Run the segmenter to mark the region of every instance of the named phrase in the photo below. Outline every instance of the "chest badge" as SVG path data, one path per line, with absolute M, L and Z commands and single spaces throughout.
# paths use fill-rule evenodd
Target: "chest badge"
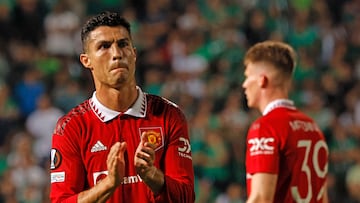
M 149 143 L 154 144 L 155 146 L 155 151 L 159 149 L 164 146 L 164 141 L 163 132 L 161 127 L 148 127 L 146 128 L 139 128 L 139 135 L 141 138 L 142 133 L 145 132 Z

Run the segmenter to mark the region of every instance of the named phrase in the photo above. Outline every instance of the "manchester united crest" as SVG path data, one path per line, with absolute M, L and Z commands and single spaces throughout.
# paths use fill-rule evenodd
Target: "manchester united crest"
M 149 143 L 154 144 L 155 146 L 155 150 L 157 150 L 163 147 L 164 143 L 163 132 L 161 127 L 149 127 L 145 128 L 139 128 L 139 134 L 141 138 L 142 133 L 145 132 Z

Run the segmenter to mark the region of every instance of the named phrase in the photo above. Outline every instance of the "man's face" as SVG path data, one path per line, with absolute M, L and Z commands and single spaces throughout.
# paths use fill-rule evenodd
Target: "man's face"
M 244 73 L 245 79 L 242 85 L 245 91 L 245 93 L 247 100 L 247 105 L 252 108 L 258 108 L 260 96 L 260 91 L 261 87 L 260 80 L 261 75 L 258 66 L 262 64 L 254 63 L 251 62 L 246 65 L 246 69 Z
M 126 84 L 128 84 L 135 81 L 135 73 L 136 51 L 132 44 L 128 31 L 122 26 L 113 27 L 105 26 L 100 26 L 91 32 L 89 35 L 85 45 L 85 53 L 80 55 L 80 60 L 85 67 L 91 69 L 97 89 L 106 87 L 119 88 Z

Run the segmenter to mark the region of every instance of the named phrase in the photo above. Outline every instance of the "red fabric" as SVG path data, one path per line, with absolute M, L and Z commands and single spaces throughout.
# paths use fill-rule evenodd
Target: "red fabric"
M 54 132 L 52 146 L 61 156 L 60 164 L 57 168 L 50 170 L 52 174 L 59 172 L 65 172 L 65 179 L 51 182 L 51 191 L 50 196 L 52 202 L 61 202 L 72 198 L 82 191 L 94 186 L 95 182 L 100 180 L 105 177 L 107 173 L 106 161 L 108 152 L 113 144 L 118 141 L 123 141 L 127 142 L 126 164 L 125 177 L 123 183 L 114 193 L 108 202 L 140 202 L 144 203 L 149 202 L 194 202 L 195 198 L 194 189 L 194 174 L 192 164 L 190 149 L 185 151 L 180 151 L 180 149 L 189 149 L 185 142 L 189 140 L 187 123 L 183 114 L 175 105 L 157 96 L 145 94 L 147 103 L 147 112 L 145 118 L 141 118 L 123 114 L 118 116 L 111 120 L 103 123 L 92 110 L 88 100 L 81 104 L 70 112 L 59 121 Z M 161 194 L 155 196 L 136 173 L 134 165 L 134 153 L 140 141 L 140 133 L 145 130 L 152 130 L 160 141 L 156 153 L 155 166 L 163 171 L 165 175 L 165 186 Z M 103 149 L 98 152 L 94 149 Z M 99 146 L 99 141 L 104 146 Z M 97 180 L 93 179 L 97 176 Z
M 248 196 L 251 192 L 251 175 L 261 172 L 266 173 L 277 174 L 278 178 L 274 202 L 296 202 L 295 199 L 308 197 L 309 201 L 304 202 L 321 202 L 322 198 L 317 196 L 324 185 L 326 177 L 328 158 L 328 150 L 322 133 L 311 119 L 297 110 L 286 108 L 276 108 L 253 123 L 248 132 L 247 142 L 246 163 Z M 290 192 L 299 193 L 298 197 Z

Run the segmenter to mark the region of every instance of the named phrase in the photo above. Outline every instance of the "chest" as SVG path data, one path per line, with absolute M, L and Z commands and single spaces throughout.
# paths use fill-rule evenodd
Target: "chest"
M 108 122 L 98 122 L 90 123 L 84 126 L 81 138 L 81 154 L 84 166 L 87 170 L 89 183 L 95 183 L 103 176 L 107 175 L 107 169 L 106 160 L 112 146 L 117 142 L 126 142 L 127 144 L 126 152 L 124 156 L 126 165 L 125 168 L 125 178 L 130 179 L 135 181 L 139 179 L 137 176 L 134 166 L 134 158 L 135 152 L 140 142 L 141 134 L 145 131 L 148 135 L 148 140 L 156 145 L 155 165 L 158 166 L 163 158 L 164 150 L 164 146 L 167 141 L 167 134 L 168 129 L 164 120 L 160 118 L 149 119 L 145 119 L 129 117 L 122 118 L 121 116 Z

